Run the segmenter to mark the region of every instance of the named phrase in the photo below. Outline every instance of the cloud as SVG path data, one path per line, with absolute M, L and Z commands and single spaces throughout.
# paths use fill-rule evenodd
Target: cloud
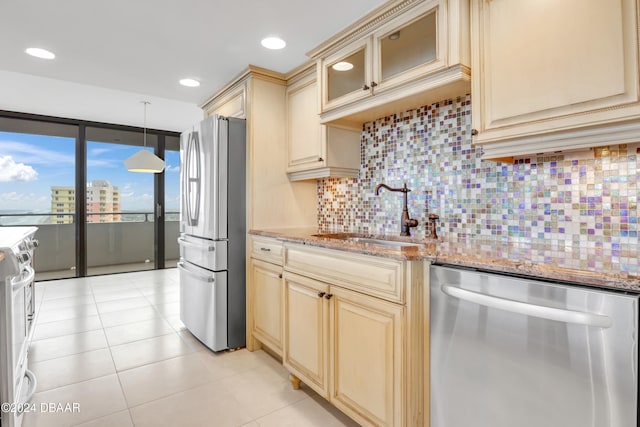
M 20 201 L 24 199 L 24 195 L 16 192 L 10 192 L 8 193 L 0 193 L 0 201 L 7 202 L 13 202 Z
M 180 167 L 179 165 L 173 166 L 166 164 L 165 171 L 170 172 L 178 172 L 180 171 Z
M 37 180 L 38 174 L 32 166 L 26 165 L 23 163 L 16 163 L 12 157 L 13 156 L 0 156 L 0 182 L 12 182 L 16 181 L 21 182 L 27 182 Z
M 75 155 L 71 154 L 68 154 L 58 151 L 44 149 L 37 146 L 25 143 L 5 140 L 6 141 L 0 141 L 0 153 L 7 154 L 14 158 L 18 159 L 22 162 L 36 165 L 39 164 L 44 164 L 49 165 L 53 163 L 62 164 L 75 164 Z
M 99 155 L 112 151 L 111 149 L 105 148 L 94 148 L 89 151 L 89 155 Z
M 91 159 L 87 159 L 87 167 L 93 168 L 94 167 L 99 167 L 116 168 L 122 165 L 122 161 L 112 160 L 103 160 Z

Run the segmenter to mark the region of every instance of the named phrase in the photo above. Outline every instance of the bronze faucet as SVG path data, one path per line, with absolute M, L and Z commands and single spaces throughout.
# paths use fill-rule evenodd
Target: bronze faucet
M 401 217 L 401 236 L 410 236 L 410 228 L 418 226 L 418 221 L 409 217 L 407 205 L 407 193 L 411 191 L 411 190 L 407 188 L 407 184 L 405 182 L 403 188 L 392 188 L 384 184 L 378 184 L 375 189 L 375 194 L 379 195 L 380 188 L 384 188 L 390 191 L 397 192 L 403 192 L 404 201 L 403 199 L 404 205 Z

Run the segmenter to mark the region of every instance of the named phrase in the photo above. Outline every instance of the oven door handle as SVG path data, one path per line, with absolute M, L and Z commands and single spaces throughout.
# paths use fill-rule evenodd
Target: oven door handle
M 25 266 L 23 271 L 27 271 L 28 272 L 27 277 L 24 278 L 16 282 L 12 282 L 12 292 L 16 292 L 20 290 L 29 284 L 34 280 L 35 275 L 35 271 L 32 267 L 27 265 L 28 266 Z
M 23 401 L 18 405 L 18 408 L 25 408 L 27 403 L 32 399 L 35 393 L 37 386 L 37 382 L 36 377 L 34 373 L 27 368 L 24 375 L 29 382 L 29 387 L 26 394 L 25 392 Z
M 608 328 L 612 326 L 612 321 L 610 317 L 605 315 L 562 309 L 532 304 L 514 300 L 501 298 L 460 288 L 449 284 L 443 284 L 440 289 L 447 295 L 465 301 L 514 313 L 550 320 L 601 328 Z
M 206 282 L 211 283 L 215 281 L 215 278 L 210 276 L 202 275 L 204 274 L 199 274 L 187 268 L 183 262 L 178 262 L 177 266 L 179 270 L 180 270 L 202 281 Z

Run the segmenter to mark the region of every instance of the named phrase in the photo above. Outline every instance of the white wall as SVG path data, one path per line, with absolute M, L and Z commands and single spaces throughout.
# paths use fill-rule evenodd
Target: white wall
M 143 127 L 144 108 L 141 101 L 150 101 L 147 111 L 147 128 L 181 132 L 204 118 L 203 110 L 195 104 L 110 89 L 0 70 L 0 110 L 4 110 L 108 123 Z

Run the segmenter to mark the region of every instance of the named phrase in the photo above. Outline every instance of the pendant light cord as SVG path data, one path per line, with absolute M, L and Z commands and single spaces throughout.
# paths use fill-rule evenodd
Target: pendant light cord
M 147 109 L 147 105 L 151 103 L 148 101 L 142 101 L 142 102 L 144 105 L 144 109 L 143 128 L 143 144 L 146 149 L 146 142 L 147 136 L 146 127 Z

